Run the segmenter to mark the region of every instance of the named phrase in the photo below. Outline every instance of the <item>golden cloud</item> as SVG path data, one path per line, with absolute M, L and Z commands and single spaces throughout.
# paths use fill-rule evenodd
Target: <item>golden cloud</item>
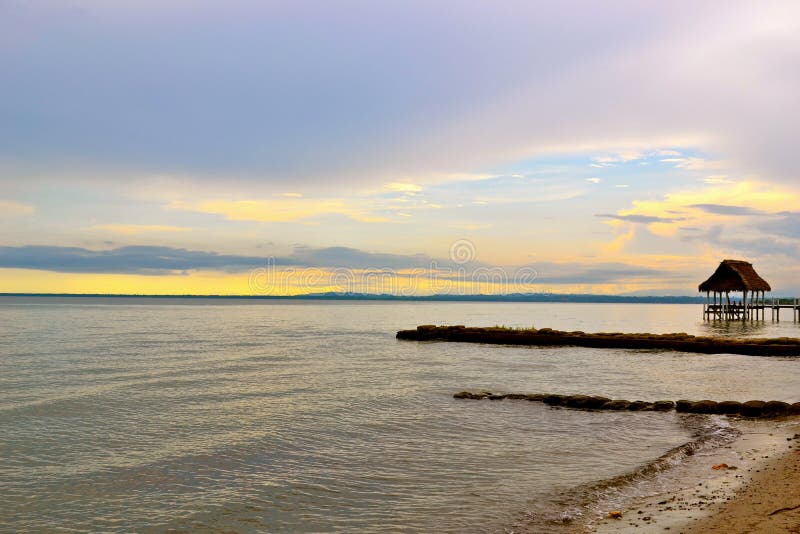
M 334 214 L 343 215 L 361 222 L 386 222 L 385 218 L 374 216 L 370 214 L 368 209 L 351 205 L 341 200 L 327 200 L 296 198 L 283 198 L 264 200 L 212 200 L 190 203 L 179 201 L 174 201 L 168 204 L 166 208 L 220 215 L 231 220 L 265 222 L 283 222 L 294 221 Z

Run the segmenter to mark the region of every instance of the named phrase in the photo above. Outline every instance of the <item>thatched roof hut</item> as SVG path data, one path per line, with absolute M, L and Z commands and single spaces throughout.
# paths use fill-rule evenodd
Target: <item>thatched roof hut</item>
M 722 261 L 714 273 L 706 281 L 699 285 L 699 292 L 712 292 L 727 293 L 733 291 L 739 291 L 744 293 L 751 292 L 764 292 L 771 291 L 770 285 L 762 278 L 758 274 L 753 267 L 751 263 L 739 260 L 731 260 L 727 259 Z

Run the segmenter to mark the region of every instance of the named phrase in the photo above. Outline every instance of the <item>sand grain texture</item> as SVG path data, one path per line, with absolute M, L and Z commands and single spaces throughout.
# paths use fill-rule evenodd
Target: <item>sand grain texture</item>
M 800 533 L 800 439 L 795 439 L 788 443 L 791 448 L 784 455 L 770 460 L 757 472 L 752 474 L 752 480 L 730 501 L 716 506 L 711 512 L 710 516 L 701 520 L 684 530 L 685 534 L 716 533 Z

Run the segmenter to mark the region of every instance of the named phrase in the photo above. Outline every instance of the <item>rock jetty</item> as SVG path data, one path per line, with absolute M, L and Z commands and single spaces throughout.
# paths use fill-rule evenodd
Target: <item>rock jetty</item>
M 652 349 L 711 354 L 723 353 L 766 356 L 800 356 L 800 339 L 783 337 L 779 338 L 747 338 L 743 339 L 695 336 L 684 333 L 658 334 L 644 333 L 587 333 L 579 331 L 561 331 L 548 328 L 515 329 L 502 327 L 479 327 L 422 325 L 413 330 L 404 330 L 397 332 L 396 338 L 404 340 L 465 342 L 495 344 L 541 346 L 576 346 L 597 348 Z
M 638 411 L 652 411 L 665 412 L 674 411 L 682 413 L 733 415 L 756 418 L 768 418 L 795 415 L 800 415 L 800 401 L 792 404 L 780 401 L 768 401 L 752 400 L 747 402 L 702 400 L 694 401 L 684 399 L 675 401 L 661 400 L 652 402 L 637 400 L 631 401 L 600 396 L 582 395 L 499 393 L 484 391 L 476 392 L 462 391 L 452 395 L 456 399 L 487 400 L 524 400 L 544 403 L 550 406 L 589 410 Z

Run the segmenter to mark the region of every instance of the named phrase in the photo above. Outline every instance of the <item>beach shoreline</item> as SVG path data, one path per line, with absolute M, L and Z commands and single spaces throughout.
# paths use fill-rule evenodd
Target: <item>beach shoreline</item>
M 634 501 L 619 511 L 623 515 L 617 519 L 609 517 L 611 510 L 606 511 L 605 516 L 586 525 L 584 532 L 613 533 L 624 532 L 674 532 L 683 534 L 755 532 L 800 532 L 800 417 L 788 417 L 772 421 L 733 420 L 733 424 L 741 433 L 733 442 L 687 459 L 684 474 L 678 486 Z

